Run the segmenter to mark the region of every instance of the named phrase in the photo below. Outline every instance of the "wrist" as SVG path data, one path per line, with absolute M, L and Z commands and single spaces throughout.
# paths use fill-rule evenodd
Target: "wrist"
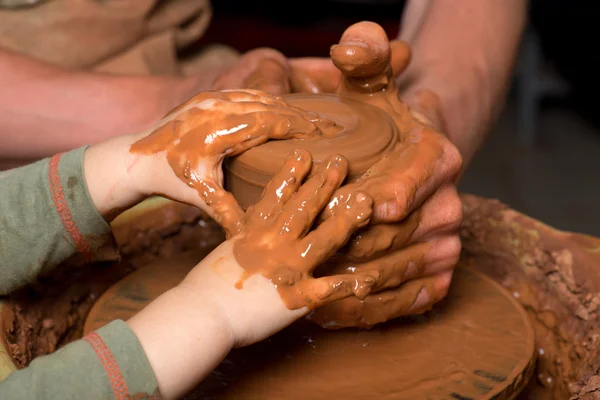
M 412 71 L 410 76 L 402 80 L 402 91 L 401 98 L 410 106 L 433 122 L 433 126 L 446 136 L 459 150 L 463 159 L 463 168 L 465 168 L 478 150 L 487 132 L 492 115 L 489 85 L 479 81 L 477 70 L 470 73 L 457 71 L 455 66 L 445 66 L 432 63 L 426 66 L 420 65 L 418 71 Z M 434 93 L 435 101 L 423 101 L 422 92 Z M 457 77 L 470 76 L 466 79 Z
M 208 298 L 197 292 L 192 293 L 186 289 L 178 286 L 165 293 L 132 318 L 127 323 L 136 335 L 142 346 L 155 375 L 161 394 L 166 398 L 179 398 L 194 387 L 203 379 L 220 363 L 233 347 L 232 336 L 228 334 L 228 327 L 220 309 Z
M 89 147 L 86 151 L 84 157 L 84 171 L 89 193 L 95 206 L 102 216 L 109 222 L 121 212 L 132 207 L 143 200 L 145 196 L 141 193 L 129 173 L 134 162 L 128 149 L 134 139 L 134 135 L 125 135 L 110 139 L 104 142 Z

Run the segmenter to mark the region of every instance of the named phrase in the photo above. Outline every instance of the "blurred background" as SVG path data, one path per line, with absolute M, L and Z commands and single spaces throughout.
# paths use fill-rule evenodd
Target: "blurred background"
M 529 26 L 523 39 L 509 99 L 503 114 L 484 147 L 471 165 L 460 185 L 462 191 L 498 199 L 516 209 L 557 228 L 600 236 L 600 114 L 593 109 L 598 105 L 600 57 L 592 42 L 597 36 L 597 24 L 600 19 L 600 2 L 578 2 L 567 0 L 532 0 L 530 4 Z M 390 38 L 396 37 L 404 2 L 396 0 L 304 0 L 301 6 L 297 3 L 219 0 L 214 2 L 214 19 L 208 32 L 199 45 L 213 42 L 228 44 L 240 51 L 266 46 L 278 49 L 288 56 L 328 56 L 330 44 L 336 44 L 347 25 L 363 20 L 375 21 L 385 28 Z

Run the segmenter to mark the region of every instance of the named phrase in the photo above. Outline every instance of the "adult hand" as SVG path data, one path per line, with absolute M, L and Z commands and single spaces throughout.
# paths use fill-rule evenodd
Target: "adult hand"
M 346 66 L 356 71 L 363 71 L 367 63 L 365 59 L 372 55 L 384 55 L 380 59 L 380 63 L 389 63 L 393 77 L 397 77 L 405 70 L 409 63 L 411 54 L 408 44 L 402 41 L 393 41 L 389 42 L 386 33 L 376 24 L 368 22 L 361 22 L 350 27 L 345 31 L 338 45 L 331 46 L 331 58 L 293 58 L 288 61 L 290 73 L 290 88 L 292 93 L 336 93 L 342 81 L 342 72 L 339 64 L 335 64 L 335 57 L 344 54 L 351 54 L 356 63 Z
M 333 63 L 343 74 L 336 92 L 363 99 L 386 110 L 403 133 L 399 145 L 368 170 L 361 179 L 338 190 L 328 212 L 345 203 L 352 192 L 359 190 L 370 194 L 374 199 L 372 226 L 355 236 L 347 249 L 346 257 L 321 269 L 326 274 L 377 269 L 380 278 L 371 295 L 364 299 L 345 299 L 315 311 L 310 317 L 321 324 L 332 328 L 350 326 L 370 326 L 396 317 L 423 312 L 445 296 L 449 287 L 454 267 L 460 255 L 460 244 L 458 230 L 462 217 L 462 207 L 455 185 L 462 163 L 460 154 L 454 145 L 440 132 L 443 128 L 443 119 L 434 94 L 424 91 L 418 94 L 418 111 L 397 100 L 395 83 L 384 60 L 390 60 L 390 51 L 385 34 L 377 24 L 360 23 L 348 28 L 337 47 L 332 48 Z
M 290 71 L 287 58 L 281 53 L 276 50 L 268 48 L 258 48 L 250 51 L 242 55 L 238 61 L 226 70 L 221 73 L 215 80 L 212 86 L 213 90 L 236 89 L 251 89 L 263 91 L 275 95 L 280 95 L 290 92 Z

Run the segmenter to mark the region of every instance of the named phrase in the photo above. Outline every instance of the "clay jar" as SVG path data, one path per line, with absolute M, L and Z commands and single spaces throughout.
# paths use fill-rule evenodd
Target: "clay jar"
M 353 98 L 331 94 L 289 94 L 282 97 L 291 106 L 314 112 L 320 118 L 331 121 L 336 125 L 321 136 L 305 139 L 296 139 L 271 141 L 251 149 L 236 157 L 225 161 L 225 188 L 232 193 L 244 209 L 258 201 L 264 188 L 271 178 L 282 166 L 286 157 L 295 149 L 300 148 L 308 150 L 313 155 L 313 164 L 321 163 L 331 154 L 341 154 L 349 160 L 348 182 L 356 180 L 371 166 L 385 154 L 392 150 L 398 141 L 398 130 L 392 119 L 383 109 Z

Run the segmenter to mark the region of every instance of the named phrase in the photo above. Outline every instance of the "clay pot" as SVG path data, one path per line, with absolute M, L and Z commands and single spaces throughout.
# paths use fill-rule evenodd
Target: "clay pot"
M 335 123 L 334 133 L 321 135 L 313 138 L 270 141 L 247 151 L 237 157 L 225 161 L 225 188 L 234 195 L 243 208 L 246 208 L 259 200 L 264 188 L 271 178 L 282 166 L 286 157 L 294 150 L 299 148 L 308 150 L 313 155 L 313 164 L 320 164 L 331 154 L 340 154 L 349 160 L 349 173 L 347 178 L 349 182 L 356 180 L 371 166 L 385 154 L 392 150 L 398 139 L 398 130 L 392 119 L 383 109 L 355 99 L 329 94 L 291 94 L 283 96 L 288 104 L 314 113 Z

